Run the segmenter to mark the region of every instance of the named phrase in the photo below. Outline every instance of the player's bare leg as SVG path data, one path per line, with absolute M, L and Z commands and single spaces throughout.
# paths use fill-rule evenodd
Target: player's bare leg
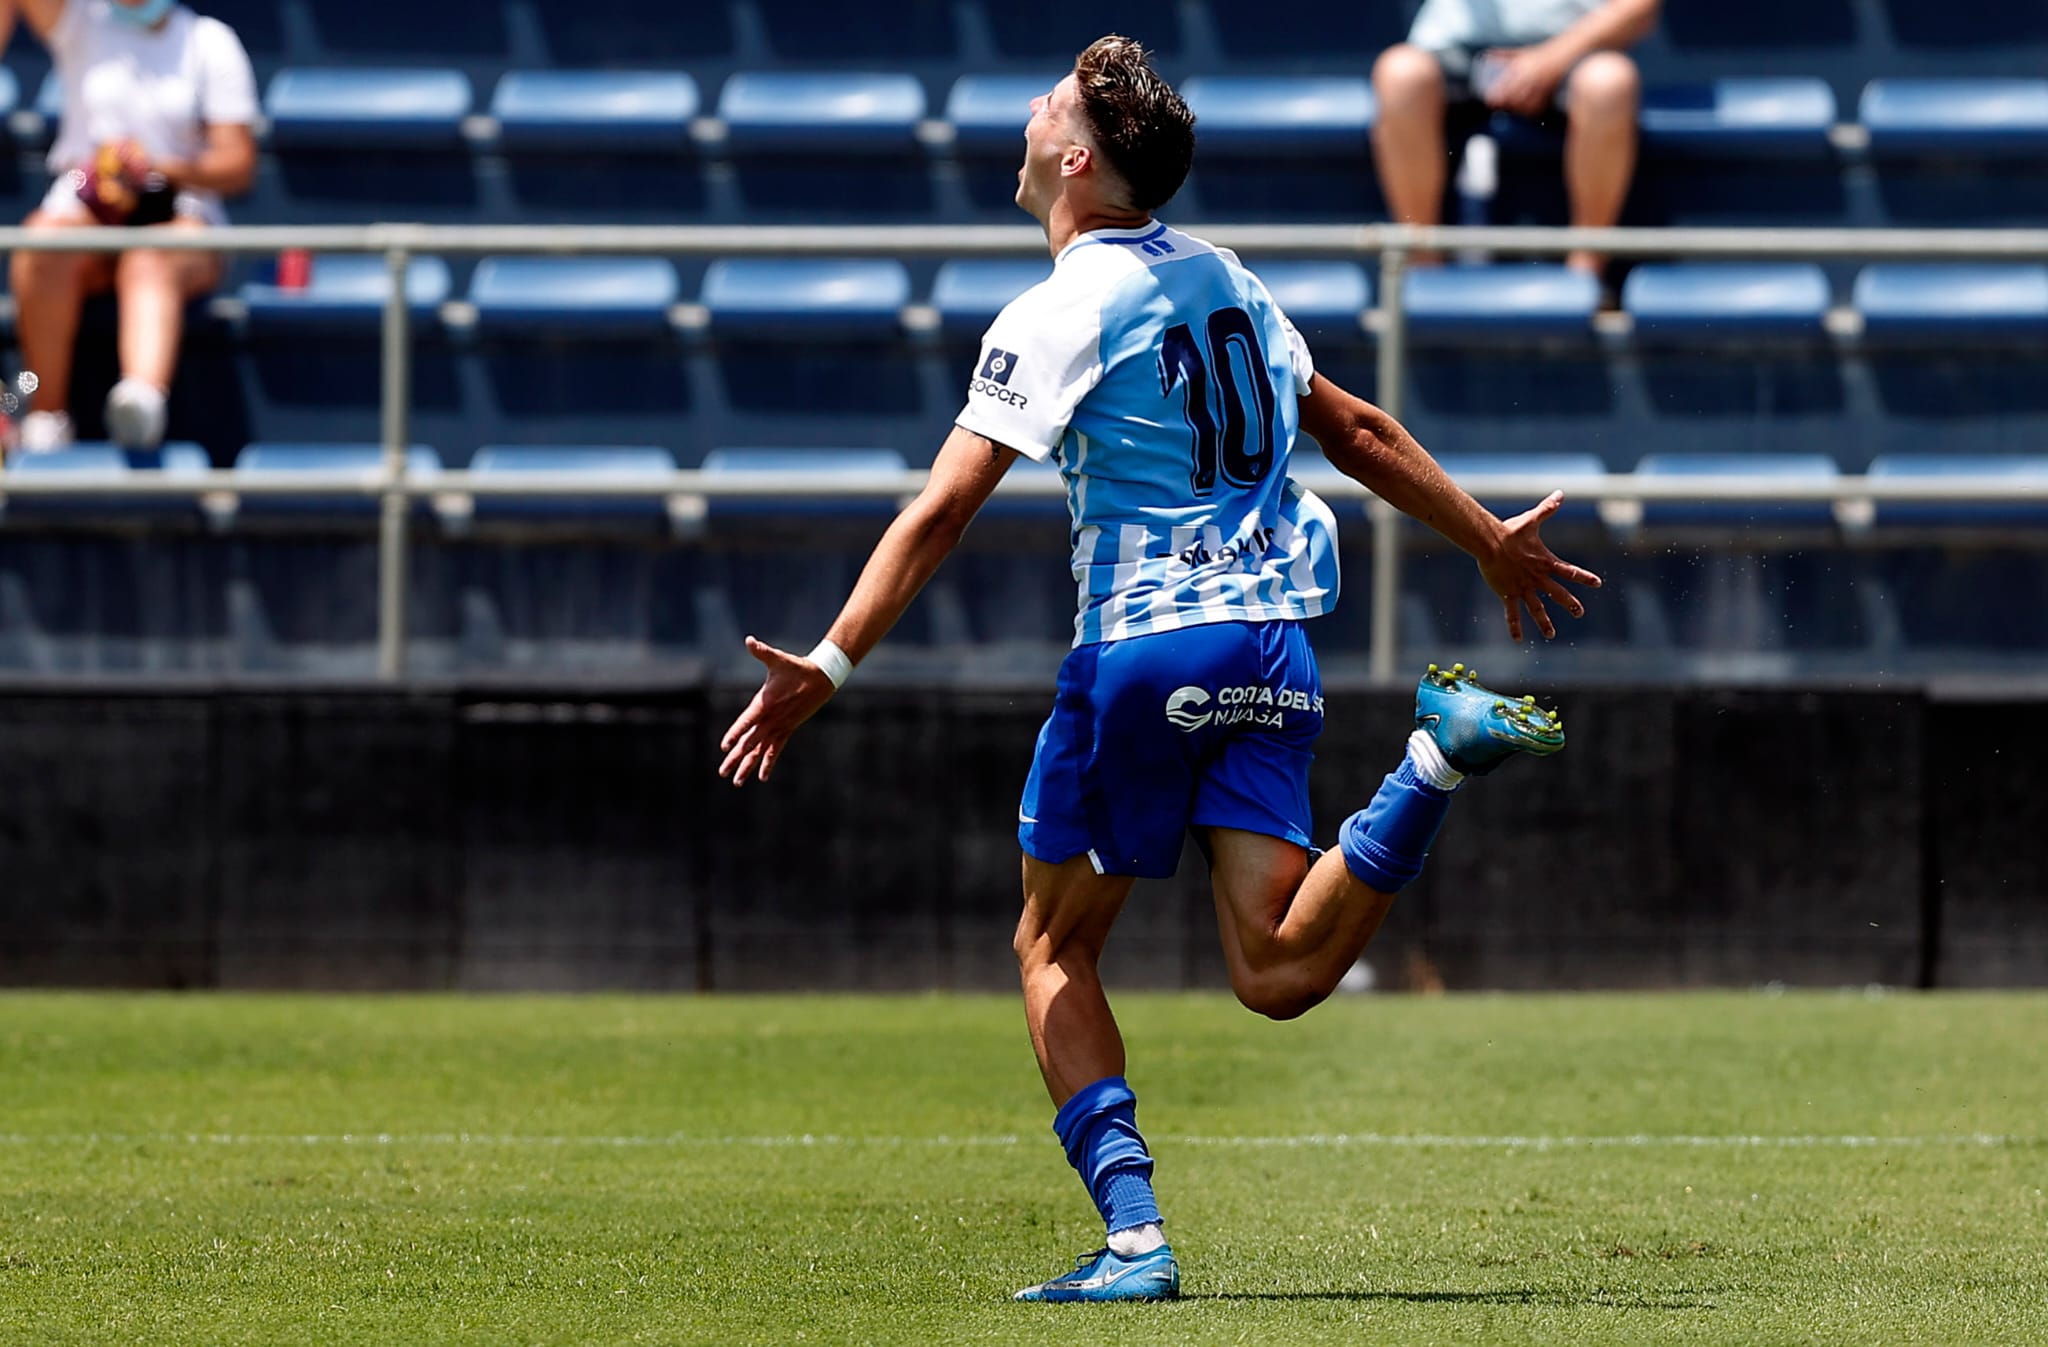
M 1564 167 L 1573 226 L 1606 227 L 1618 223 L 1633 175 L 1637 154 L 1641 78 L 1635 63 L 1623 53 L 1608 51 L 1587 56 L 1571 73 L 1567 90 L 1568 123 Z M 1567 255 L 1567 265 L 1598 276 L 1604 260 L 1601 254 L 1580 250 Z
M 1179 1267 L 1166 1243 L 1150 1181 L 1153 1163 L 1135 1124 L 1135 1096 L 1124 1079 L 1125 1047 L 1100 981 L 1098 965 L 1107 938 L 1133 883 L 1131 877 L 1097 875 L 1085 854 L 1054 865 L 1026 856 L 1023 863 L 1025 903 L 1015 937 L 1029 1030 L 1046 1088 L 1059 1109 L 1053 1128 L 1105 1220 L 1106 1247 L 1077 1260 L 1074 1270 L 1016 1293 L 1019 1300 L 1050 1301 L 1158 1300 L 1178 1295 Z
M 1055 865 L 1027 856 L 1023 860 L 1024 907 L 1015 936 L 1028 1027 L 1043 1078 L 1055 1106 L 1064 1106 L 1080 1088 L 1100 1079 L 1124 1075 L 1126 1058 L 1123 1043 L 1100 981 L 1098 963 L 1109 933 L 1133 883 L 1130 877 L 1097 875 L 1085 854 Z
M 1443 71 L 1434 54 L 1403 42 L 1385 50 L 1376 61 L 1371 76 L 1378 107 L 1371 138 L 1376 173 L 1392 219 L 1400 224 L 1438 225 L 1448 170 L 1444 123 L 1446 99 Z M 1419 265 L 1433 265 L 1441 260 L 1439 253 L 1417 253 L 1410 260 Z
M 1209 828 L 1212 886 L 1222 944 L 1234 991 L 1245 1007 L 1277 1020 L 1296 1018 L 1328 997 L 1374 936 L 1394 902 L 1394 895 L 1374 889 L 1352 874 L 1339 851 L 1329 851 L 1312 862 L 1308 851 L 1280 838 L 1232 829 Z
M 1447 672 L 1432 664 L 1418 686 L 1415 729 L 1400 763 L 1364 809 L 1348 818 L 1340 831 L 1340 846 L 1310 864 L 1307 850 L 1277 837 L 1217 827 L 1206 829 L 1220 930 L 1234 989 L 1245 1006 L 1278 1020 L 1299 1016 L 1328 997 L 1380 927 L 1398 891 L 1418 876 L 1453 796 L 1467 775 L 1486 774 L 1514 755 L 1549 756 L 1565 744 L 1558 714 L 1536 709 L 1533 697 L 1511 698 L 1486 688 L 1459 663 Z

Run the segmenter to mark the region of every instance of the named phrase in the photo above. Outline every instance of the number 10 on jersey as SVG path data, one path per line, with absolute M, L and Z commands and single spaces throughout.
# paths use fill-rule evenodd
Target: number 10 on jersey
M 1219 468 L 1226 482 L 1239 487 L 1252 487 L 1264 479 L 1272 467 L 1276 436 L 1276 397 L 1264 352 L 1254 322 L 1244 309 L 1232 306 L 1214 310 L 1205 323 L 1206 355 L 1189 324 L 1176 324 L 1165 332 L 1160 358 L 1162 393 L 1183 389 L 1183 412 L 1193 438 L 1191 484 L 1197 497 L 1213 494 Z M 1213 381 L 1220 393 L 1221 425 L 1208 391 Z M 1246 389 L 1249 388 L 1255 425 L 1248 423 Z

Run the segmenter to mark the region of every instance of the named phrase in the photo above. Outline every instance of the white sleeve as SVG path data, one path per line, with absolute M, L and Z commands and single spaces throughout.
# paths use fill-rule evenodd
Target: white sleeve
M 1038 462 L 1047 459 L 1058 447 L 1078 403 L 1101 379 L 1099 295 L 1079 288 L 1061 288 L 1057 276 L 1016 298 L 999 314 L 984 336 L 964 407 L 955 423 Z
M 194 29 L 194 41 L 198 46 L 203 80 L 199 101 L 200 121 L 207 125 L 253 125 L 259 112 L 253 68 L 240 39 L 226 23 L 203 16 Z

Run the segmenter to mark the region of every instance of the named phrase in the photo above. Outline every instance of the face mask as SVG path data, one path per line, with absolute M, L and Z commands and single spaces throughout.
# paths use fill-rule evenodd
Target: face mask
M 163 19 L 175 4 L 177 0 L 145 0 L 140 6 L 131 6 L 115 3 L 110 6 L 113 17 L 136 28 L 150 28 Z

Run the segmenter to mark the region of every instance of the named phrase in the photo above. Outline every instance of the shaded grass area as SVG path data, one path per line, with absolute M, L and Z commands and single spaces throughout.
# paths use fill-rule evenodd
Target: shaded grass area
M 1221 997 L 1153 996 L 1119 1000 L 1187 1299 L 1155 1308 L 1012 1306 L 1006 1294 L 1099 1243 L 1099 1225 L 1059 1152 L 1015 1005 L 1003 998 L 355 998 L 0 995 L 0 1342 L 663 1342 L 2027 1342 L 2048 1339 L 2048 1085 L 2037 1068 L 2048 1003 L 2040 996 L 1709 995 L 1346 999 L 1288 1026 L 1258 1021 Z

